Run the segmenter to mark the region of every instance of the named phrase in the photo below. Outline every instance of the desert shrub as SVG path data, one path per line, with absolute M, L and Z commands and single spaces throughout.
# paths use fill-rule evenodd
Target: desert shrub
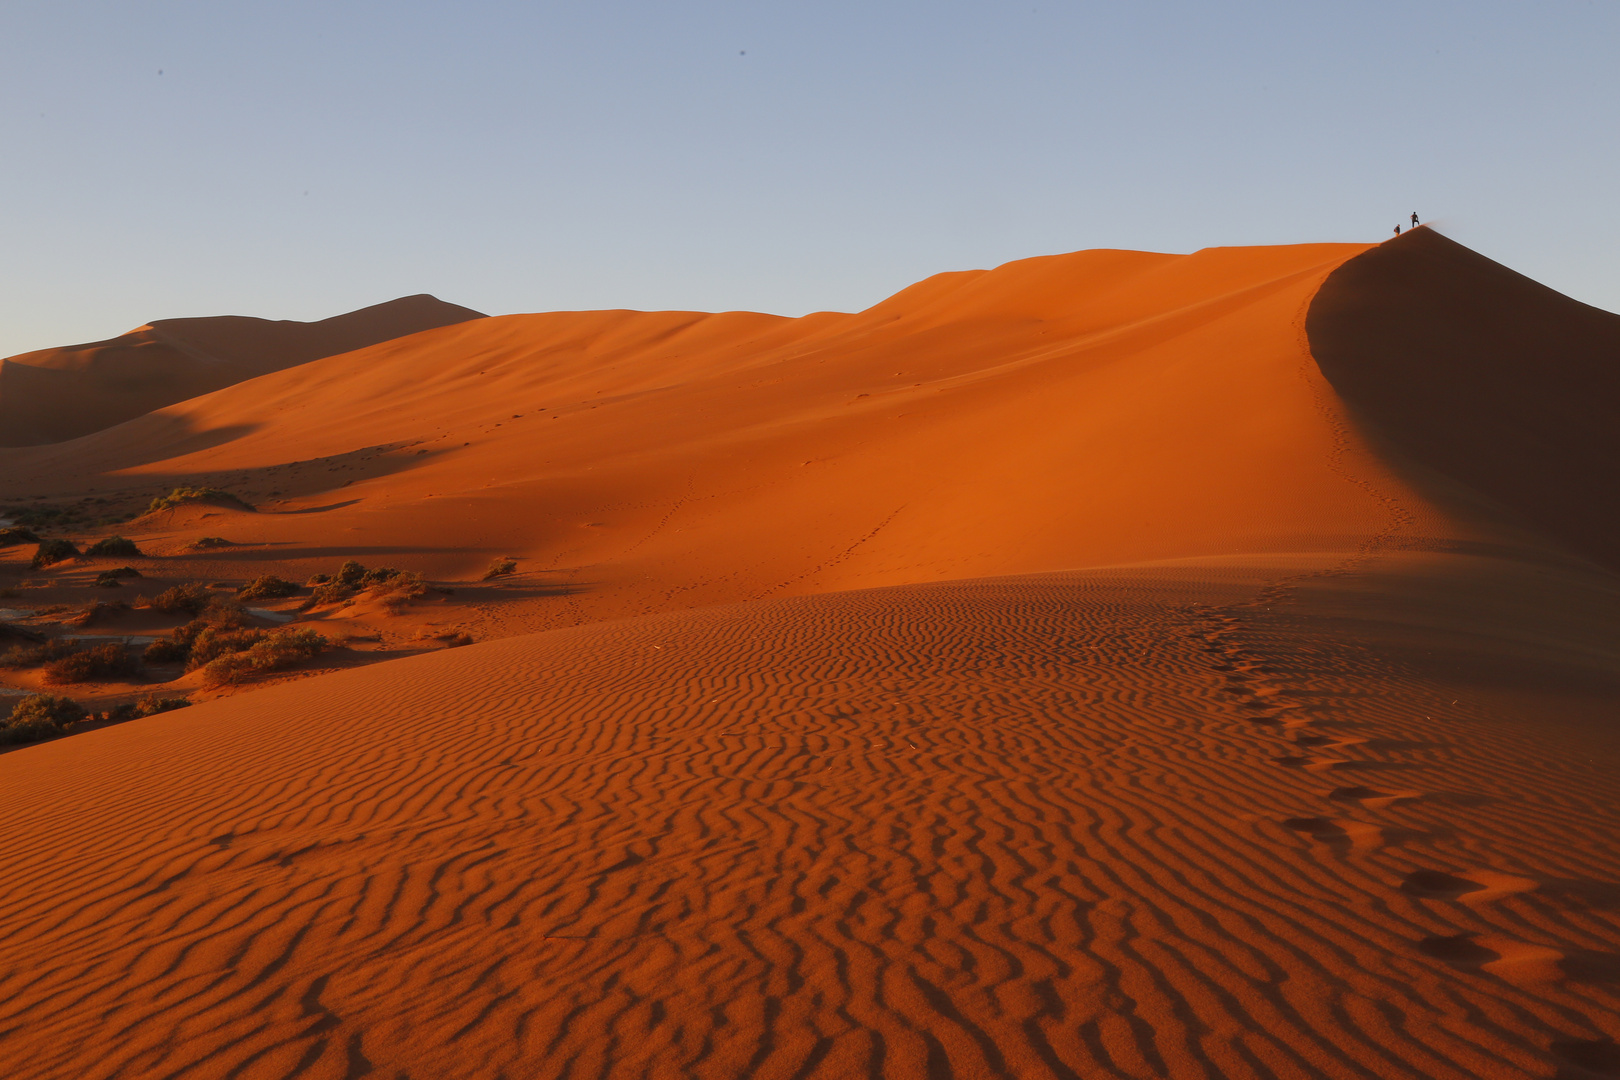
M 137 677 L 141 674 L 139 666 L 128 654 L 122 644 L 110 643 L 71 654 L 51 663 L 45 668 L 44 679 L 48 684 L 57 685 L 101 681 L 123 680 Z
M 404 572 L 399 572 L 392 577 L 370 587 L 370 591 L 373 596 L 379 599 L 388 607 L 395 610 L 412 600 L 424 595 L 427 589 L 419 574 Z
M 185 662 L 189 655 L 189 646 L 171 637 L 164 637 L 147 644 L 141 657 L 145 663 L 163 665 Z
M 470 634 L 463 633 L 453 633 L 443 638 L 447 647 L 452 648 L 463 647 L 474 643 L 474 640 Z
M 130 611 L 130 606 L 120 601 L 109 602 L 97 601 L 85 609 L 71 621 L 73 625 L 81 627 L 90 626 L 102 621 L 107 617 Z
M 311 629 L 271 631 L 245 651 L 229 653 L 212 660 L 203 667 L 204 683 L 211 687 L 235 684 L 255 675 L 289 668 L 300 662 L 317 656 L 328 644 L 328 640 Z
M 193 541 L 187 546 L 192 550 L 208 550 L 234 546 L 234 542 L 222 537 L 204 536 Z
M 314 587 L 311 596 L 300 606 L 299 611 L 307 611 L 315 607 L 331 603 L 335 603 L 353 596 L 355 592 L 354 588 L 339 581 L 331 581 Z
M 299 586 L 273 575 L 263 575 L 237 590 L 237 598 L 241 600 L 275 599 L 293 595 Z
M 20 669 L 37 667 L 54 662 L 70 655 L 75 651 L 69 642 L 55 639 L 30 643 L 13 645 L 0 654 L 0 668 Z
M 332 581 L 331 575 L 318 573 L 311 576 L 306 582 L 306 586 L 311 587 L 328 583 Z
M 219 489 L 204 487 L 177 487 L 168 495 L 154 498 L 148 508 L 148 514 L 190 503 L 202 502 L 228 506 L 251 511 L 253 507 L 233 494 Z
M 79 556 L 80 552 L 76 545 L 65 539 L 56 538 L 42 541 L 37 548 L 32 560 L 32 567 L 36 569 L 50 566 Z
M 144 555 L 134 542 L 121 536 L 115 536 L 100 539 L 88 549 L 85 554 L 92 557 L 140 557 Z
M 223 628 L 209 625 L 195 637 L 190 645 L 187 669 L 192 670 L 204 666 L 220 656 L 246 651 L 252 646 L 268 637 L 268 631 L 254 628 Z
M 188 583 L 172 587 L 148 601 L 149 607 L 167 614 L 189 614 L 196 615 L 209 605 L 214 598 L 208 591 L 206 587 L 196 583 Z
M 497 577 L 509 575 L 515 571 L 517 563 L 515 559 L 508 557 L 499 557 L 492 560 L 483 576 L 483 580 L 489 580 Z
M 34 694 L 20 700 L 0 729 L 0 742 L 12 744 L 32 742 L 62 734 L 67 726 L 76 723 L 85 717 L 85 710 L 71 699 L 48 694 Z
M 174 698 L 160 697 L 156 695 L 149 695 L 140 699 L 133 707 L 133 715 L 137 717 L 146 717 L 187 707 L 191 704 L 188 699 L 182 697 Z
M 347 560 L 340 567 L 334 579 L 338 583 L 351 587 L 359 585 L 367 574 L 367 568 L 355 560 Z
M 120 567 L 98 573 L 93 585 L 101 587 L 120 587 L 121 580 L 127 578 L 137 578 L 142 576 L 139 572 L 130 567 Z
M 0 547 L 9 547 L 24 543 L 39 543 L 40 539 L 31 529 L 21 526 L 11 526 L 0 529 Z

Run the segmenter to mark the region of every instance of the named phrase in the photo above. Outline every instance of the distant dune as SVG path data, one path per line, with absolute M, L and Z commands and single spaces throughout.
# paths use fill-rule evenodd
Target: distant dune
M 294 681 L 0 754 L 0 1029 L 18 1077 L 447 1077 L 1558 1078 L 1620 1076 L 1620 482 L 1615 429 L 1620 317 L 1577 305 L 1423 228 L 1384 244 L 1065 254 L 930 278 L 859 314 L 568 312 L 470 320 L 270 372 L 59 445 L 0 450 L 0 505 L 40 494 L 135 507 L 176 483 L 226 488 L 256 504 L 252 515 L 210 506 L 119 526 L 155 551 L 144 572 L 236 581 L 270 571 L 298 580 L 349 555 L 421 571 L 456 592 L 400 616 L 336 609 L 305 620 L 328 634 L 412 623 L 471 632 L 481 643 Z M 0 562 L 3 583 L 41 577 L 17 553 Z M 512 556 L 517 574 L 479 584 L 491 556 Z M 200 555 L 185 545 L 215 532 L 238 546 Z
M 106 341 L 31 352 L 0 360 L 0 446 L 23 446 L 63 441 L 111 426 L 150 411 L 277 370 L 428 329 L 483 317 L 480 313 L 417 294 L 316 322 L 274 321 L 238 316 L 161 320 Z

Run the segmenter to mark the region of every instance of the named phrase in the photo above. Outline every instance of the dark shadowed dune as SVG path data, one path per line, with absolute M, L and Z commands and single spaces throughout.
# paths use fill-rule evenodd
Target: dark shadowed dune
M 1620 317 L 1568 298 L 1426 228 L 1366 251 L 1331 274 L 1310 306 L 1307 324 L 1311 348 L 1324 374 L 1364 422 L 1373 425 L 1399 452 L 1468 486 L 1588 556 L 1620 568 Z

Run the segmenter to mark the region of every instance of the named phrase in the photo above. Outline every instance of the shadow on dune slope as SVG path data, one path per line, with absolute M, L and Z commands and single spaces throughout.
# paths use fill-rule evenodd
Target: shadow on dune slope
M 1354 409 L 1401 452 L 1515 512 L 1572 548 L 1613 568 L 1620 568 L 1620 373 L 1620 317 L 1572 300 L 1426 228 L 1379 246 L 1345 263 L 1328 278 L 1311 304 L 1306 322 L 1310 345 L 1322 372 Z

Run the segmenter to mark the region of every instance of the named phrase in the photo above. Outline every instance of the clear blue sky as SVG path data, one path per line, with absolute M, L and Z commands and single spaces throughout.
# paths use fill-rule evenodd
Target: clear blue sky
M 3 0 L 0 24 L 0 354 L 109 336 L 154 318 L 233 313 L 308 320 L 418 291 L 494 313 L 597 307 L 755 309 L 789 314 L 861 307 L 934 272 L 1092 246 L 1187 252 L 1205 246 L 1381 239 L 1414 208 L 1465 244 L 1589 303 L 1620 311 L 1620 3 L 1602 2 L 951 2 L 346 2 L 342 0 Z

